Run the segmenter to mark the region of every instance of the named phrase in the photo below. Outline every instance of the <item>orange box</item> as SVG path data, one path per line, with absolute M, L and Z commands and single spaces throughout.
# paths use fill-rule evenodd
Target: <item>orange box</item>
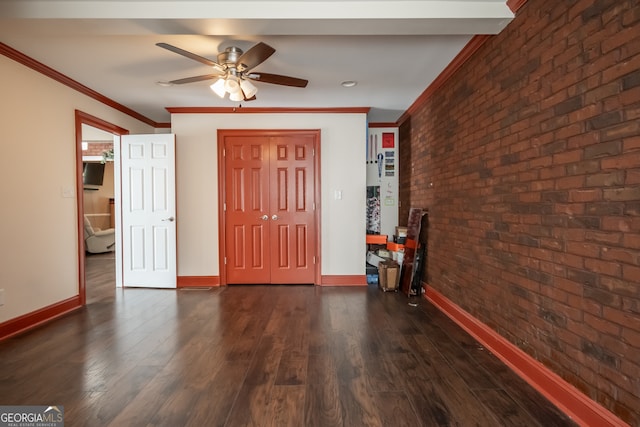
M 389 250 L 395 252 L 399 251 L 404 250 L 405 246 L 405 245 L 392 242 L 387 242 L 387 250 Z
M 387 235 L 366 235 L 366 244 L 378 244 L 382 245 L 387 244 Z

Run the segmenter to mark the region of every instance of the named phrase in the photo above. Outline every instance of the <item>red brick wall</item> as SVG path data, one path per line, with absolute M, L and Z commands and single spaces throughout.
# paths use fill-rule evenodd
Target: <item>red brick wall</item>
M 104 151 L 110 150 L 113 146 L 112 142 L 99 143 L 93 142 L 88 144 L 88 149 L 83 151 L 83 156 L 98 156 L 102 157 Z
M 430 209 L 430 226 L 427 283 L 631 425 L 640 425 L 640 3 L 636 0 L 557 1 L 529 0 L 518 12 L 513 22 L 499 35 L 491 38 L 441 87 L 414 111 L 400 127 L 400 218 L 407 218 L 409 206 Z

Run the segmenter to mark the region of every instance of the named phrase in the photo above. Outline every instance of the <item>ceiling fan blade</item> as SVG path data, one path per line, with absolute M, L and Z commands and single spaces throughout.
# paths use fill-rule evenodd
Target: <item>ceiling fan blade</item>
M 259 43 L 250 48 L 247 52 L 243 53 L 238 59 L 236 63 L 237 68 L 241 71 L 249 70 L 255 67 L 263 62 L 272 55 L 275 51 L 275 49 L 268 45 L 260 41 Z
M 217 68 L 221 70 L 224 68 L 221 65 L 207 58 L 198 55 L 193 53 L 171 45 L 164 43 L 156 43 L 156 46 L 163 48 L 196 61 L 212 67 Z
M 302 79 L 286 76 L 274 74 L 267 73 L 255 72 L 246 76 L 256 81 L 267 83 L 303 88 L 307 86 L 309 80 Z
M 206 74 L 208 75 L 203 75 L 186 78 L 171 81 L 168 83 L 175 84 L 181 84 L 190 83 L 207 80 L 215 79 L 223 76 L 225 74 Z

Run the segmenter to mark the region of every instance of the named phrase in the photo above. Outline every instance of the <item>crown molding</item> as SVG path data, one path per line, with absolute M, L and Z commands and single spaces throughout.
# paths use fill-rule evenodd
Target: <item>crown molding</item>
M 170 127 L 170 124 L 160 123 L 156 122 L 129 108 L 87 87 L 65 75 L 30 57 L 1 42 L 0 43 L 0 54 L 5 56 L 48 77 L 104 104 L 147 124 L 155 128 Z
M 293 107 L 275 108 L 231 107 L 167 107 L 166 110 L 172 114 L 223 114 L 246 113 L 326 113 L 336 113 L 345 114 L 362 113 L 366 114 L 370 111 L 370 107 L 324 108 L 297 108 Z

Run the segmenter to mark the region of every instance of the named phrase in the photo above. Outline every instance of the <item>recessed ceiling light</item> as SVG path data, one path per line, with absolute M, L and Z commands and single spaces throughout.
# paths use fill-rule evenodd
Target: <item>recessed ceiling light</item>
M 357 85 L 357 82 L 355 81 L 350 80 L 346 81 L 341 82 L 341 85 L 344 87 L 348 88 L 353 87 Z
M 163 87 L 169 87 L 174 85 L 170 82 L 166 81 L 159 81 L 155 83 L 158 84 L 156 85 Z

